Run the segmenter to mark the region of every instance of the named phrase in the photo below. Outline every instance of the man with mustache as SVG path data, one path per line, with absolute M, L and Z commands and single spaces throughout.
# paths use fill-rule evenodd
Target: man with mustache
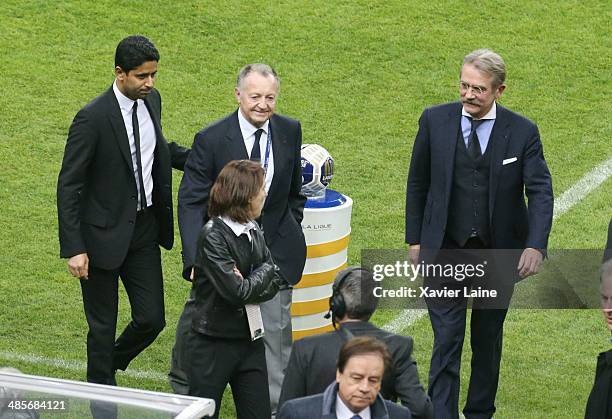
M 110 88 L 79 111 L 70 127 L 57 187 L 60 256 L 68 259 L 68 269 L 73 276 L 80 279 L 85 314 L 89 327 L 87 342 L 87 381 L 115 386 L 115 370 L 126 369 L 131 360 L 152 343 L 165 325 L 164 301 L 160 246 L 171 250 L 173 243 L 172 168 L 183 169 L 189 150 L 166 141 L 161 130 L 161 98 L 154 86 L 158 68 L 159 54 L 152 42 L 144 36 L 128 36 L 117 45 L 115 56 L 115 80 Z M 118 305 L 118 277 L 122 280 L 130 301 L 132 319 L 120 336 L 115 340 Z
M 487 249 L 518 249 L 517 256 L 508 269 L 496 269 L 506 277 L 511 273 L 511 281 L 502 281 L 500 276 L 488 274 L 486 279 L 500 290 L 500 298 L 488 307 L 475 298 L 471 318 L 472 369 L 464 414 L 466 418 L 490 418 L 494 413 L 501 357 L 503 325 L 515 281 L 537 273 L 544 256 L 552 221 L 553 197 L 551 178 L 545 160 L 537 126 L 528 119 L 495 103 L 505 90 L 505 62 L 493 51 L 481 49 L 465 56 L 461 70 L 459 88 L 461 101 L 427 108 L 422 114 L 413 148 L 407 184 L 406 203 L 406 241 L 410 246 L 409 255 L 414 264 L 428 259 L 437 263 L 442 255 L 451 255 L 461 263 L 464 255 L 482 254 Z M 426 298 L 434 335 L 434 344 L 429 375 L 429 395 L 433 400 L 435 418 L 458 418 L 459 383 L 461 355 L 465 331 L 467 301 L 463 294 L 442 299 Z M 443 278 L 427 277 L 426 285 L 443 288 Z M 471 279 L 462 284 L 471 286 Z
M 232 160 L 249 159 L 259 162 L 264 169 L 267 196 L 259 222 L 263 227 L 265 239 L 275 263 L 279 266 L 283 281 L 280 291 L 273 299 L 261 304 L 261 312 L 265 331 L 264 338 L 272 412 L 277 406 L 285 368 L 291 351 L 292 335 L 290 311 L 292 288 L 301 278 L 306 256 L 306 247 L 301 225 L 306 198 L 301 193 L 301 126 L 298 121 L 274 113 L 280 88 L 280 80 L 276 72 L 268 65 L 260 63 L 245 65 L 239 72 L 234 93 L 239 106 L 236 111 L 202 129 L 195 135 L 192 152 L 185 166 L 185 173 L 180 186 L 178 197 L 178 216 L 183 247 L 184 279 L 191 279 L 199 232 L 208 219 L 208 200 L 211 187 L 223 167 Z M 175 392 L 186 395 L 188 390 L 184 366 L 184 354 L 185 340 L 190 329 L 194 309 L 192 297 L 187 302 L 178 323 L 169 381 Z

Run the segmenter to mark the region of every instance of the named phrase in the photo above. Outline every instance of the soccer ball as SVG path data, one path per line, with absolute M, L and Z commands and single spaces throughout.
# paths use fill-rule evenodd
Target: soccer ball
M 316 144 L 303 144 L 301 148 L 302 184 L 302 193 L 310 198 L 320 198 L 325 196 L 325 191 L 333 177 L 333 167 L 334 163 L 333 159 L 327 150 L 321 146 Z

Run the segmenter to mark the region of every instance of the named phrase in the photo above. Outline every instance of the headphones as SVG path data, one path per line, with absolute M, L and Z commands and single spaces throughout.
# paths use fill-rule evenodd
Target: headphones
M 329 312 L 323 316 L 326 319 L 332 318 L 332 322 L 335 329 L 336 327 L 335 318 L 344 318 L 346 311 L 346 306 L 343 295 L 340 291 L 345 281 L 353 272 L 360 271 L 367 271 L 366 269 L 359 267 L 351 267 L 345 269 L 341 276 L 336 278 L 332 290 L 332 295 L 329 299 Z

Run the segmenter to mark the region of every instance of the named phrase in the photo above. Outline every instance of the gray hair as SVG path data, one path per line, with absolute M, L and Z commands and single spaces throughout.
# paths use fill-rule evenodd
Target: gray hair
M 506 70 L 504 61 L 500 55 L 488 49 L 479 49 L 470 53 L 464 57 L 463 65 L 469 64 L 472 65 L 479 70 L 485 72 L 493 77 L 493 86 L 498 87 L 504 83 L 506 76 Z
M 266 64 L 262 63 L 254 63 L 243 66 L 237 77 L 236 86 L 240 90 L 243 81 L 248 75 L 254 72 L 259 74 L 265 77 L 273 76 L 276 82 L 277 90 L 280 90 L 280 80 L 275 70 L 270 66 Z
M 342 286 L 339 290 L 344 299 L 346 309 L 345 313 L 350 319 L 369 320 L 376 309 L 378 304 L 378 300 L 373 291 L 375 283 L 371 271 L 357 267 L 350 267 L 338 273 L 337 278 L 341 278 L 347 270 L 352 270 L 343 281 Z

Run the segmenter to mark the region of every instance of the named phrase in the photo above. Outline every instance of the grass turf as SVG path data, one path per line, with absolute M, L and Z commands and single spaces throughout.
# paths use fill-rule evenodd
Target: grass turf
M 155 42 L 161 54 L 158 87 L 164 99 L 163 118 L 165 136 L 190 146 L 195 131 L 236 108 L 232 93 L 236 73 L 243 64 L 259 60 L 275 66 L 283 81 L 278 111 L 302 120 L 305 143 L 323 144 L 337 160 L 336 175 L 332 186 L 355 199 L 349 259 L 356 264 L 362 248 L 402 248 L 405 180 L 417 118 L 424 107 L 458 98 L 457 78 L 463 54 L 485 46 L 501 52 L 508 66 L 508 88 L 500 102 L 538 122 L 557 196 L 597 164 L 611 156 L 609 34 L 610 6 L 604 1 L 469 3 L 454 1 L 322 2 L 167 2 L 7 1 L 0 6 L 0 44 L 3 60 L 0 76 L 0 162 L 0 303 L 0 350 L 74 360 L 85 360 L 85 324 L 78 284 L 66 273 L 65 261 L 58 259 L 55 188 L 68 126 L 78 109 L 111 84 L 114 48 L 120 39 L 131 33 L 144 33 Z M 498 402 L 500 418 L 533 417 L 573 418 L 581 416 L 593 376 L 595 356 L 604 346 L 605 331 L 598 315 L 592 311 L 511 311 L 506 327 L 504 356 Z M 555 222 L 551 238 L 551 248 L 602 248 L 611 211 L 611 180 Z M 167 369 L 176 321 L 189 288 L 180 278 L 180 242 L 173 250 L 163 254 L 168 326 L 155 343 L 133 362 L 132 368 L 164 373 Z M 425 383 L 432 336 L 425 318 L 403 331 L 414 335 L 421 376 Z M 84 372 L 21 362 L 10 362 L 28 373 L 83 379 Z M 120 375 L 118 384 L 168 392 L 169 388 L 163 381 L 136 379 Z M 120 324 L 124 326 L 129 316 L 127 300 L 122 294 Z M 223 417 L 234 416 L 231 398 L 224 398 Z M 381 324 L 392 318 L 394 312 L 380 312 L 374 320 Z M 468 370 L 469 348 L 466 344 L 463 384 Z M 181 174 L 175 171 L 175 193 Z

